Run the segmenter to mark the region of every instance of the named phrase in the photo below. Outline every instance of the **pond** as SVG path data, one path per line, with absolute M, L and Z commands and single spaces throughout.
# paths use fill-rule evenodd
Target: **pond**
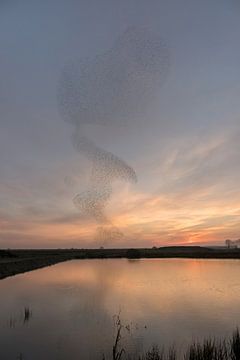
M 167 346 L 174 344 L 182 351 L 192 339 L 202 339 L 208 336 L 223 337 L 228 336 L 240 323 L 240 261 L 236 260 L 153 259 L 143 260 L 109 259 L 107 260 L 73 260 L 5 279 L 0 282 L 0 359 L 7 360 L 19 359 L 28 360 L 53 360 L 102 359 L 104 353 L 107 360 L 113 346 L 116 330 L 114 323 L 116 315 L 120 316 L 123 325 L 121 345 L 130 353 L 137 354 L 155 344 Z

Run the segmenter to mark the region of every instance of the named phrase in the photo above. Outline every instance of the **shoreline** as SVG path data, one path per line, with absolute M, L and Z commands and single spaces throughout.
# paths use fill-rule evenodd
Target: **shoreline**
M 69 260 L 71 259 L 66 258 L 51 258 L 45 257 L 47 258 L 36 258 L 24 259 L 13 261 L 13 260 L 6 262 L 8 261 L 1 262 L 0 260 L 0 280 L 2 280 L 6 278 L 27 272 L 50 266 L 62 262 Z
M 119 249 L 49 249 L 51 250 L 44 249 L 34 250 L 30 249 L 18 250 L 0 250 L 0 280 L 11 276 L 53 265 L 65 261 L 77 259 L 112 259 L 125 258 L 130 260 L 133 259 L 165 259 L 169 258 L 202 259 L 240 259 L 240 249 L 211 248 L 196 246 L 178 246 L 174 247 L 149 248 Z

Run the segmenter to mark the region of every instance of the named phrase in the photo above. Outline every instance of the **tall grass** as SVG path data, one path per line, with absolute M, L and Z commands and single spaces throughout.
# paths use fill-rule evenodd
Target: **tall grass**
M 173 347 L 169 348 L 167 352 L 165 352 L 163 348 L 161 350 L 158 346 L 154 345 L 151 349 L 147 351 L 144 355 L 139 357 L 139 360 L 177 360 L 177 358 L 176 349 Z
M 190 345 L 188 350 L 185 355 L 184 360 L 240 360 L 240 338 L 239 329 L 237 328 L 232 334 L 229 340 L 223 339 L 216 340 L 214 339 L 206 339 L 202 342 L 196 342 Z
M 189 347 L 183 355 L 178 355 L 176 349 L 172 348 L 166 352 L 162 349 L 155 346 L 143 356 L 138 359 L 141 360 L 203 360 L 240 360 L 240 338 L 239 329 L 237 328 L 233 333 L 229 340 L 223 339 L 218 340 L 209 338 L 202 341 L 202 342 L 196 341 L 189 345 Z
M 240 334 L 238 328 L 234 331 L 229 339 L 215 339 L 209 338 L 202 341 L 196 341 L 190 344 L 184 354 L 178 353 L 175 347 L 171 347 L 166 350 L 162 347 L 155 345 L 145 353 L 137 357 L 133 357 L 129 354 L 127 354 L 122 346 L 120 346 L 121 334 L 123 327 L 119 318 L 118 319 L 116 337 L 114 342 L 113 349 L 113 356 L 111 360 L 240 360 Z M 107 357 L 103 359 L 108 360 Z

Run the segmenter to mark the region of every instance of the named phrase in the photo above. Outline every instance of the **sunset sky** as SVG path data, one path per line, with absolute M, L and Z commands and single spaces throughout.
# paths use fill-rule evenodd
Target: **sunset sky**
M 1 46 L 0 73 L 0 247 L 8 248 L 97 247 L 122 247 L 155 246 L 185 244 L 222 244 L 225 239 L 240 239 L 240 47 L 239 43 L 240 25 L 240 6 L 237 0 L 66 0 L 12 0 L 0 2 L 0 42 Z M 63 120 L 58 108 L 57 89 L 62 70 L 65 64 L 76 59 L 90 59 L 107 51 L 124 31 L 131 26 L 146 28 L 159 35 L 163 40 L 169 53 L 169 69 L 165 80 L 156 95 L 155 101 L 142 119 L 130 119 L 125 126 L 91 125 L 88 129 L 88 136 L 96 144 L 122 159 L 134 169 L 138 179 L 137 183 L 114 181 L 112 196 L 105 210 L 112 224 L 123 235 L 111 238 L 97 235 L 99 225 L 95 219 L 86 216 L 74 205 L 73 198 L 87 188 L 91 166 L 88 160 L 75 150 L 71 140 L 73 127 Z

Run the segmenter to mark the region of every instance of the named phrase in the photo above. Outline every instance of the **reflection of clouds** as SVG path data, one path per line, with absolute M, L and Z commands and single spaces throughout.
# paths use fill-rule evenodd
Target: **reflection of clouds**
M 113 337 L 113 316 L 121 309 L 121 319 L 132 326 L 133 331 L 132 338 L 126 334 L 123 341 L 130 339 L 129 347 L 141 348 L 143 340 L 146 347 L 154 343 L 169 345 L 174 341 L 181 347 L 194 337 L 201 338 L 209 335 L 220 336 L 228 335 L 237 324 L 238 319 L 240 290 L 238 278 L 240 262 L 228 260 L 155 260 L 130 261 L 126 260 L 83 260 L 71 261 L 29 273 L 23 274 L 0 282 L 0 317 L 5 324 L 11 315 L 30 303 L 35 316 L 26 328 L 21 329 L 21 333 L 14 340 L 15 347 L 7 340 L 14 335 L 9 328 L 1 328 L 1 354 L 7 353 L 15 356 L 14 351 L 20 350 L 31 358 L 31 354 L 36 354 L 35 360 L 49 357 L 72 360 L 77 358 L 80 354 L 87 359 L 100 359 L 102 352 L 111 348 Z M 39 343 L 39 334 L 41 334 L 41 343 Z M 90 346 L 94 338 L 94 347 Z
M 63 267 L 52 267 L 53 271 L 49 272 L 47 268 L 42 271 L 38 271 L 31 273 L 25 275 L 23 279 L 18 279 L 12 295 L 11 288 L 6 287 L 6 297 L 1 299 L 3 305 L 10 304 L 10 308 L 19 307 L 27 301 L 30 302 L 35 310 L 35 316 L 34 318 L 37 323 L 37 327 L 29 325 L 31 333 L 31 344 L 25 348 L 25 342 L 21 342 L 22 338 L 29 338 L 24 329 L 21 331 L 22 337 L 16 340 L 14 349 L 9 349 L 7 344 L 1 354 L 7 354 L 6 358 L 12 354 L 13 359 L 18 348 L 27 356 L 32 358 L 33 354 L 35 359 L 39 360 L 43 358 L 55 358 L 72 360 L 80 357 L 86 359 L 97 359 L 101 358 L 103 353 L 111 350 L 113 331 L 113 323 L 112 314 L 105 307 L 105 299 L 108 295 L 108 289 L 112 284 L 114 280 L 114 275 L 116 271 L 119 273 L 120 269 L 113 268 L 111 272 L 107 277 L 107 268 L 100 265 L 97 272 L 93 270 L 91 264 L 84 266 L 85 262 L 81 262 L 82 267 L 77 272 L 75 266 L 76 262 L 69 262 Z M 39 334 L 41 334 L 41 345 L 39 342 Z M 7 301 L 8 296 L 12 299 Z M 17 278 L 12 278 L 13 282 Z M 4 336 L 9 336 L 4 333 Z

